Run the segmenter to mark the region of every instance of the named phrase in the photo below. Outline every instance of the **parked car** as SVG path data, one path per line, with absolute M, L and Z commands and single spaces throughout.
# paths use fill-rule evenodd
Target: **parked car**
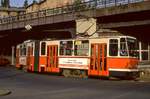
M 7 58 L 1 57 L 0 58 L 0 66 L 5 66 L 10 64 L 10 62 Z

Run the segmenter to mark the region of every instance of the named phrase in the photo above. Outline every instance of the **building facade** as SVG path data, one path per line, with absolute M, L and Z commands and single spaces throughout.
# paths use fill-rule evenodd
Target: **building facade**
M 10 4 L 10 0 L 1 0 L 0 13 L 0 18 L 8 17 L 12 16 L 16 16 L 25 12 L 25 9 L 21 7 L 11 7 Z
M 11 17 L 12 16 L 16 16 L 25 12 L 25 9 L 23 8 L 12 7 L 6 8 L 4 7 L 0 7 L 0 18 Z
M 27 13 L 29 13 L 38 11 L 48 9 L 56 8 L 57 7 L 61 7 L 66 5 L 70 5 L 74 3 L 73 2 L 76 0 L 41 0 L 38 2 L 34 2 L 28 6 L 27 5 L 26 12 Z

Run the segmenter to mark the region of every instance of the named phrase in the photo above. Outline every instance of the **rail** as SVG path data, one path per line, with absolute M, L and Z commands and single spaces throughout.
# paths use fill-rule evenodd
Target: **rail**
M 79 3 L 81 4 L 71 5 L 67 5 L 62 7 L 58 7 L 56 8 L 43 10 L 35 12 L 22 14 L 22 15 L 13 16 L 2 18 L 0 20 L 0 24 L 5 24 L 21 21 L 31 20 L 37 18 L 45 17 L 50 16 L 54 16 L 56 15 L 69 13 L 78 12 L 87 10 L 101 8 L 105 8 L 115 6 L 125 5 L 127 4 L 141 2 L 146 1 L 144 0 L 88 0 L 87 2 Z

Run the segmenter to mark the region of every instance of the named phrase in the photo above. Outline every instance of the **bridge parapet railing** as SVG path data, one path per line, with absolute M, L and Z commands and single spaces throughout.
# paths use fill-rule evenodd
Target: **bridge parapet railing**
M 2 24 L 6 24 L 16 22 L 29 20 L 37 18 L 40 18 L 49 16 L 53 16 L 61 14 L 72 13 L 82 11 L 93 9 L 104 8 L 108 7 L 117 6 L 133 3 L 142 2 L 147 0 L 89 0 L 85 2 L 84 2 L 74 5 L 75 4 L 71 5 L 67 5 L 62 7 L 60 7 L 49 9 L 43 10 L 35 12 L 22 14 L 23 15 L 13 16 L 2 18 L 0 20 L 0 25 Z

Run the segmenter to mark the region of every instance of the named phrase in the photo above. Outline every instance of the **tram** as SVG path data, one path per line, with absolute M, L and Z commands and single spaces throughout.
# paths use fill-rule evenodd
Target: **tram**
M 87 77 L 91 76 L 106 77 L 120 77 L 118 78 L 130 77 L 135 78 L 139 76 L 139 72 L 137 67 L 138 63 L 137 52 L 137 42 L 136 38 L 129 36 L 104 36 L 106 37 L 90 38 L 81 38 L 62 40 L 49 40 L 51 39 L 37 41 L 39 40 L 30 40 L 26 41 L 21 44 L 17 45 L 16 50 L 16 67 L 19 68 L 23 68 L 26 70 L 33 72 L 37 72 L 42 73 L 42 72 L 53 73 L 58 73 L 63 75 L 66 77 Z

